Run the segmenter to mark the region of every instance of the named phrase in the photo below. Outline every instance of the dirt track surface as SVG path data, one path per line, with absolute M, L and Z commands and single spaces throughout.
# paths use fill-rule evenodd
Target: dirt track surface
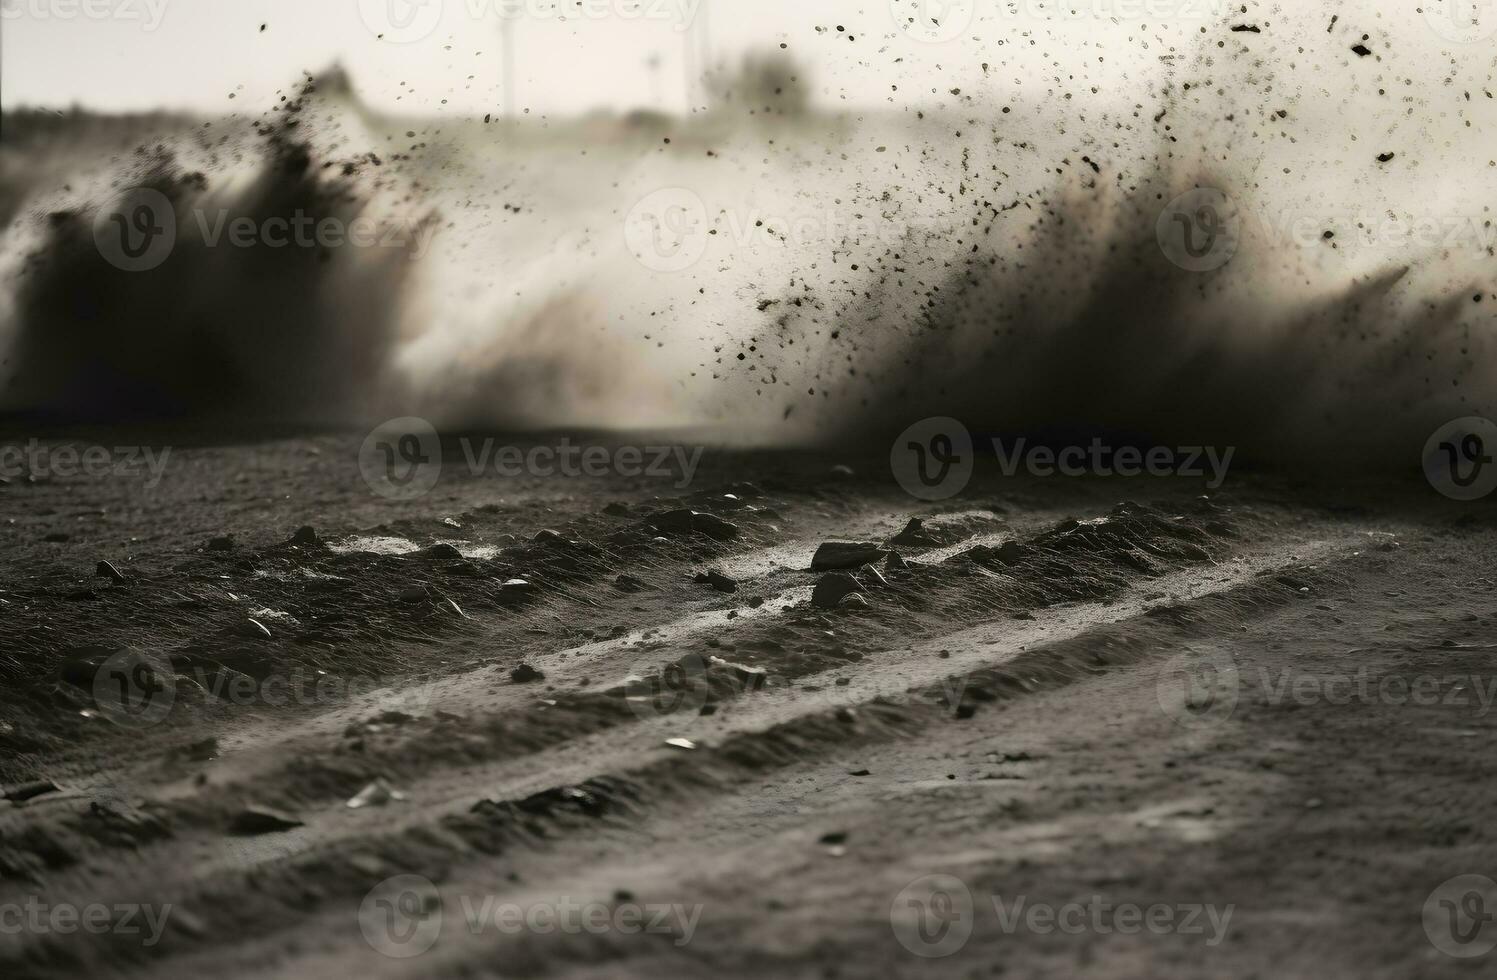
M 873 460 L 849 460 L 858 476 L 832 475 L 825 457 L 710 455 L 689 491 L 654 481 L 450 479 L 412 503 L 382 501 L 358 479 L 355 440 L 331 437 L 179 451 L 164 480 L 149 492 L 124 480 L 14 482 L 1 490 L 6 703 L 0 713 L 4 783 L 53 780 L 60 789 L 0 806 L 0 907 L 108 906 L 109 929 L 0 924 L 0 969 L 13 976 L 992 976 L 1489 976 L 1493 954 L 1466 956 L 1497 936 L 1456 876 L 1493 874 L 1497 861 L 1486 818 L 1493 808 L 1496 583 L 1487 508 L 1445 508 L 1418 487 L 1291 488 L 1248 477 L 1206 494 L 1190 481 L 977 480 L 955 503 L 929 507 L 900 494 Z M 816 608 L 811 555 L 824 540 L 884 543 L 909 563 L 854 569 L 867 605 Z M 152 665 L 161 717 L 108 701 L 125 648 Z M 737 531 L 715 537 L 661 518 L 682 507 L 718 517 Z M 352 809 L 347 802 L 379 780 L 406 798 Z M 244 825 L 246 807 L 278 811 L 297 826 Z M 733 593 L 694 580 L 711 568 L 737 580 Z M 925 536 L 891 545 L 912 516 L 925 520 Z M 124 581 L 95 577 L 97 561 L 113 561 Z M 289 543 L 299 525 L 316 527 L 318 543 Z M 135 904 L 137 933 L 115 920 Z

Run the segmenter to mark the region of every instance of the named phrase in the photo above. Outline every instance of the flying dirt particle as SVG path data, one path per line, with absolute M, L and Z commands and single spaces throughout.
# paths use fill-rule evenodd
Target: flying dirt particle
M 1381 154 L 1377 157 L 1378 161 L 1384 163 L 1388 162 L 1394 159 L 1395 153 L 1391 152 L 1387 152 Z
M 511 680 L 515 683 L 528 683 L 544 679 L 544 672 L 528 663 L 521 663 L 510 671 Z
M 1333 16 L 1327 29 L 1327 33 L 1331 33 L 1339 20 L 1339 14 Z
M 1359 43 L 1353 46 L 1351 50 L 1360 57 L 1366 57 L 1372 54 L 1372 51 L 1363 44 Z
M 664 745 L 686 751 L 691 751 L 697 748 L 698 744 L 690 739 L 677 737 L 665 740 Z
M 243 835 L 254 835 L 291 829 L 303 825 L 303 821 L 289 814 L 269 808 L 251 805 L 238 813 L 230 824 L 231 832 Z
M 1242 33 L 1243 32 L 1248 32 L 1257 34 L 1261 34 L 1261 29 L 1255 25 L 1236 25 L 1231 28 L 1232 32 Z

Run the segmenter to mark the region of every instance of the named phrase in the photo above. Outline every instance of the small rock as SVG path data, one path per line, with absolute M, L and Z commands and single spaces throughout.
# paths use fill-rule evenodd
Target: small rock
M 936 545 L 938 541 L 925 529 L 922 519 L 913 517 L 902 531 L 891 539 L 891 543 L 915 547 Z
M 725 593 L 732 593 L 737 591 L 738 587 L 737 581 L 716 570 L 710 570 L 704 573 L 699 573 L 694 580 L 699 584 L 709 584 L 717 591 Z
M 735 663 L 714 656 L 709 658 L 708 663 L 714 669 L 726 670 L 732 673 L 741 690 L 756 691 L 766 686 L 768 679 L 768 673 L 762 669 Z
M 637 577 L 627 574 L 620 574 L 614 581 L 614 587 L 620 591 L 633 593 L 653 588 Z
M 515 578 L 504 581 L 501 586 L 501 590 L 506 593 L 517 594 L 531 594 L 538 591 L 537 587 L 532 583 L 522 578 Z
M 407 799 L 406 793 L 393 789 L 384 779 L 377 779 L 367 785 L 345 803 L 349 809 L 357 809 L 372 806 L 383 806 L 393 801 L 403 801 Z
M 514 683 L 527 683 L 544 679 L 544 672 L 528 663 L 522 663 L 511 670 L 510 676 Z
M 409 557 L 420 560 L 463 560 L 464 556 L 453 544 L 442 543 L 433 545 L 412 553 Z
M 107 578 L 117 582 L 122 582 L 126 581 L 126 577 L 110 562 L 106 560 L 100 560 L 96 566 L 95 576 Z
M 908 563 L 896 552 L 890 551 L 885 561 L 885 568 L 892 570 L 904 570 L 909 567 Z
M 1003 543 L 996 551 L 996 557 L 1006 565 L 1012 566 L 1018 563 L 1023 557 L 1023 547 L 1016 542 L 1011 540 Z
M 835 609 L 843 598 L 849 595 L 859 593 L 862 587 L 856 578 L 844 572 L 835 572 L 822 577 L 813 590 L 812 604 L 818 608 L 827 609 Z
M 889 583 L 874 565 L 869 564 L 862 567 L 858 572 L 858 576 L 861 581 L 873 588 L 887 588 Z
M 237 624 L 234 631 L 238 635 L 249 639 L 272 640 L 272 634 L 265 625 L 255 618 L 249 618 L 241 623 Z
M 424 601 L 427 597 L 427 593 L 424 587 L 418 586 L 407 586 L 401 590 L 398 597 L 400 602 L 412 603 Z
M 857 610 L 869 608 L 869 601 L 862 593 L 852 593 L 845 596 L 838 602 L 837 608 L 847 610 Z
M 14 785 L 7 788 L 0 797 L 14 803 L 22 803 L 40 796 L 60 791 L 60 787 L 50 780 L 39 780 Z
M 237 813 L 229 828 L 235 833 L 249 835 L 281 831 L 304 825 L 302 820 L 283 812 L 259 806 L 250 806 Z
M 855 476 L 855 472 L 851 467 L 844 464 L 836 464 L 830 468 L 829 472 L 835 476 L 845 478 L 850 478 Z
M 624 504 L 617 502 L 612 502 L 603 508 L 602 513 L 608 516 L 627 516 L 629 513 L 629 508 Z
M 321 542 L 315 529 L 309 525 L 298 527 L 291 537 L 289 543 L 294 545 L 307 546 L 314 546 Z
M 44 536 L 44 541 L 50 543 L 65 543 L 71 540 L 71 535 L 64 532 L 52 532 Z
M 820 844 L 827 845 L 838 845 L 845 844 L 848 839 L 848 834 L 844 831 L 835 831 L 823 834 L 819 841 Z
M 819 547 L 813 557 L 811 567 L 812 571 L 821 571 L 837 569 L 853 569 L 885 559 L 890 552 L 874 543 L 826 542 Z
M 226 535 L 209 539 L 205 546 L 207 551 L 218 552 L 224 552 L 232 550 L 235 546 L 234 535 Z
M 647 520 L 647 525 L 661 532 L 697 532 L 721 541 L 730 540 L 737 537 L 740 529 L 736 525 L 710 514 L 683 509 L 663 513 Z
M 688 751 L 694 750 L 698 747 L 697 743 L 690 739 L 677 737 L 665 740 L 664 744 L 670 747 Z

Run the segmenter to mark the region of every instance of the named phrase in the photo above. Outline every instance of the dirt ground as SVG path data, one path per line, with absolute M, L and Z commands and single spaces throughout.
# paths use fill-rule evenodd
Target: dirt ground
M 664 478 L 499 478 L 448 467 L 432 492 L 404 502 L 373 494 L 357 469 L 359 434 L 202 444 L 156 433 L 172 453 L 156 484 L 144 472 L 10 478 L 0 489 L 0 783 L 0 969 L 9 977 L 1011 976 L 1016 977 L 1433 977 L 1490 975 L 1497 952 L 1497 849 L 1487 822 L 1497 798 L 1495 525 L 1488 504 L 1453 505 L 1416 480 L 1298 482 L 1243 471 L 1215 491 L 1192 479 L 1032 479 L 981 473 L 957 500 L 930 506 L 901 493 L 878 457 L 708 452 L 688 488 Z M 824 541 L 874 542 L 880 549 L 839 573 L 808 568 Z M 853 575 L 861 600 L 817 604 L 841 573 Z M 114 448 L 140 438 L 100 432 L 93 443 Z

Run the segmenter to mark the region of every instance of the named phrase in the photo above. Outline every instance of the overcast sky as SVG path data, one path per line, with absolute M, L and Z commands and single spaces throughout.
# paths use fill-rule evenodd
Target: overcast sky
M 889 99 L 891 85 L 922 72 L 937 82 L 948 65 L 976 53 L 970 35 L 991 19 L 997 0 L 955 0 L 954 15 L 960 19 L 964 3 L 979 10 L 965 39 L 932 44 L 910 39 L 896 27 L 896 9 L 941 11 L 950 0 L 380 0 L 0 0 L 3 22 L 3 101 L 6 106 L 82 104 L 103 109 L 186 107 L 211 110 L 261 108 L 301 70 L 315 71 L 338 59 L 350 70 L 363 95 L 376 103 L 426 112 L 447 104 L 453 111 L 486 111 L 500 105 L 500 4 L 511 4 L 519 106 L 546 113 L 647 106 L 677 111 L 686 108 L 690 45 L 705 45 L 717 58 L 736 58 L 745 51 L 777 51 L 781 43 L 812 70 L 820 100 L 868 105 Z M 1068 26 L 1073 34 L 1118 28 L 1105 25 Z

